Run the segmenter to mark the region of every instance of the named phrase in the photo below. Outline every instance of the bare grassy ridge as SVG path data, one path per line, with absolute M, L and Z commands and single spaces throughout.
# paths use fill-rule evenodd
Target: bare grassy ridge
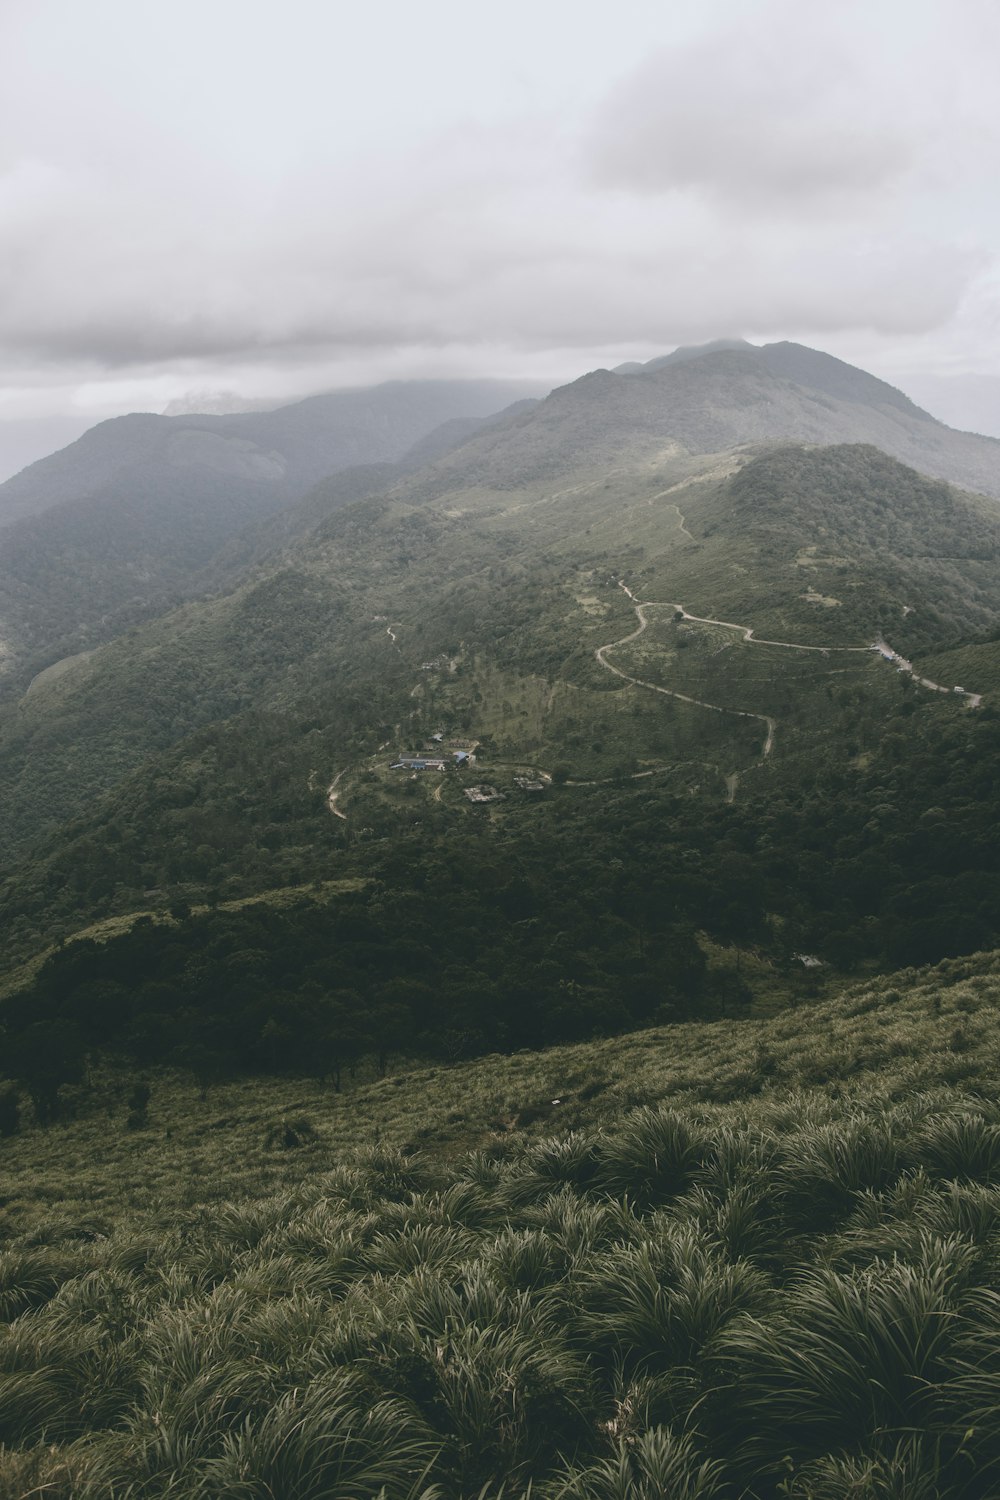
M 214 1090 L 198 1102 L 165 1079 L 154 1084 L 149 1129 L 127 1132 L 107 1114 L 6 1141 L 8 1239 L 0 1258 L 0 1495 L 293 1496 L 537 1496 L 799 1497 L 984 1496 L 996 1493 L 1000 1448 L 995 1411 L 1000 1351 L 1000 954 L 908 974 L 764 1021 L 676 1027 L 619 1040 L 392 1077 L 339 1098 L 277 1082 Z M 144 1203 L 128 1189 L 142 1178 L 154 1189 Z

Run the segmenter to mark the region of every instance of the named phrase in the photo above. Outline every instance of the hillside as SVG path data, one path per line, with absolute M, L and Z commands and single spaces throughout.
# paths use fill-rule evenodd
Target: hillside
M 953 956 L 1000 941 L 1000 870 L 989 832 L 1000 793 L 1000 740 L 991 692 L 1000 675 L 1000 516 L 994 503 L 917 474 L 871 445 L 747 445 L 702 455 L 661 440 L 647 376 L 596 375 L 475 431 L 464 426 L 429 464 L 347 470 L 219 554 L 219 595 L 189 603 L 41 676 L 0 721 L 0 818 L 7 969 L 34 964 L 16 1008 L 18 1032 L 42 1018 L 68 1027 L 67 1050 L 121 1048 L 134 1060 L 238 1057 L 240 1067 L 296 1065 L 300 1049 L 366 1046 L 379 1030 L 397 1050 L 449 1057 L 785 1003 L 809 983 Z M 712 375 L 712 360 L 750 357 L 725 351 L 678 362 L 669 378 L 692 377 L 687 409 L 694 422 L 699 392 L 732 390 L 746 372 Z M 53 943 L 104 922 L 121 922 L 112 941 L 43 958 Z M 444 755 L 446 771 L 407 771 L 400 757 Z M 293 889 L 293 911 L 271 894 Z
M 996 953 L 863 987 L 771 1020 L 647 1031 L 628 1039 L 400 1074 L 337 1093 L 315 1083 L 188 1088 L 181 1079 L 99 1079 L 77 1091 L 75 1121 L 7 1137 L 0 1361 L 0 1479 L 5 1493 L 79 1500 L 136 1489 L 149 1496 L 382 1494 L 388 1500 L 458 1494 L 597 1500 L 686 1495 L 693 1500 L 917 1496 L 978 1500 L 992 1492 L 1000 1458 L 992 1407 L 997 1370 L 997 1254 L 1000 1244 Z
M 0 660 L 21 686 L 32 673 L 101 642 L 180 601 L 232 583 L 231 562 L 260 558 L 260 549 L 237 539 L 247 527 L 285 509 L 333 471 L 395 462 L 408 452 L 408 466 L 424 469 L 424 487 L 407 492 L 412 500 L 460 488 L 505 492 L 539 483 L 588 482 L 592 474 L 781 440 L 810 444 L 868 443 L 928 474 L 999 496 L 997 441 L 950 431 L 882 381 L 819 352 L 789 343 L 755 347 L 723 341 L 617 372 L 597 371 L 535 403 L 516 401 L 524 389 L 501 382 L 405 383 L 314 398 L 275 410 L 220 416 L 133 416 L 102 424 L 70 446 L 0 486 L 0 515 L 9 518 L 0 535 Z M 378 470 L 351 490 L 351 499 L 385 486 L 387 476 Z M 508 419 L 481 432 L 477 426 L 489 412 L 513 403 Z
M 472 425 L 526 394 L 524 386 L 497 381 L 391 383 L 371 390 L 335 392 L 269 411 L 219 416 L 160 416 L 137 414 L 101 423 L 69 447 L 38 462 L 0 486 L 0 665 L 23 676 L 107 639 L 207 586 L 199 577 L 218 551 L 248 526 L 282 510 L 335 471 L 396 461 L 443 423 L 457 419 Z M 470 431 L 465 427 L 439 440 L 444 448 Z
M 199 595 L 52 665 L 0 711 L 0 1032 L 6 1077 L 0 1083 L 0 1496 L 424 1500 L 989 1500 L 1000 1476 L 995 1402 L 1000 1294 L 1000 712 L 1000 508 L 906 465 L 887 449 L 940 441 L 949 465 L 976 453 L 872 377 L 793 346 L 692 351 L 647 370 L 597 373 L 487 422 L 464 417 L 420 442 L 411 457 L 345 468 L 216 545 Z
M 110 946 L 89 970 L 55 965 L 23 1013 L 69 1020 L 94 1044 L 183 1059 L 191 1045 L 257 1067 L 285 1035 L 317 1047 L 326 1012 L 308 1018 L 315 989 L 366 996 L 364 1030 L 389 1015 L 389 1034 L 441 1056 L 547 1042 L 672 1016 L 718 1014 L 797 992 L 795 952 L 817 955 L 835 971 L 929 960 L 997 942 L 997 854 L 988 833 L 1000 782 L 1000 740 L 989 700 L 970 710 L 978 681 L 944 676 L 950 651 L 989 654 L 1000 611 L 994 568 L 1000 525 L 992 504 L 920 477 L 871 448 L 780 449 L 638 469 L 560 492 L 449 490 L 432 500 L 426 470 L 286 541 L 279 566 L 213 603 L 190 605 L 37 685 L 6 728 L 1 764 L 9 865 L 2 897 L 12 962 L 97 918 L 199 907 L 298 886 L 300 914 L 182 915 L 181 947 L 146 933 Z M 391 763 L 442 735 L 476 748 L 476 772 L 403 776 Z M 331 912 L 309 892 L 310 881 L 358 881 Z M 869 648 L 878 635 L 918 666 L 911 675 Z M 120 996 L 108 1010 L 72 997 L 95 983 Z M 253 981 L 231 979 L 231 955 L 258 952 Z M 481 783 L 503 795 L 481 810 L 464 793 Z M 331 931 L 342 932 L 332 968 L 325 949 Z M 933 650 L 943 682 L 919 664 Z M 163 987 L 187 998 L 176 1015 Z M 713 943 L 727 956 L 705 966 Z

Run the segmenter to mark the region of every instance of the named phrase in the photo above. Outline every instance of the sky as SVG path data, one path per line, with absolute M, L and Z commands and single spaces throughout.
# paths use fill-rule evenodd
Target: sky
M 846 0 L 824 8 L 786 0 L 506 0 L 502 6 L 443 0 L 171 0 L 0 0 L 0 437 L 40 443 L 123 410 L 160 410 L 194 390 L 279 399 L 393 378 L 492 375 L 563 381 L 589 370 L 715 338 L 797 339 L 859 364 L 905 388 L 1000 389 L 1000 9 L 993 0 Z

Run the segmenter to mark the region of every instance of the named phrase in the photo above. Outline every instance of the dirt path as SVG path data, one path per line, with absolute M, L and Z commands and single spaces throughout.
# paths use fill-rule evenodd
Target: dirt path
M 672 502 L 671 507 L 676 511 L 679 522 L 679 530 L 682 535 L 693 542 L 697 541 L 686 527 L 686 520 L 684 515 L 677 504 Z
M 886 643 L 880 635 L 876 639 L 875 648 L 883 659 L 895 664 L 898 670 L 912 676 L 915 682 L 929 690 L 962 697 L 966 708 L 977 709 L 982 704 L 982 695 L 963 691 L 959 693 L 955 687 L 950 688 L 923 677 L 918 676 L 911 661 L 903 657 Z
M 565 785 L 573 787 L 587 787 L 617 784 L 624 780 L 645 779 L 673 769 L 669 763 L 641 771 L 620 776 L 613 776 L 589 779 L 567 779 Z
M 872 648 L 868 646 L 853 647 L 814 645 L 788 642 L 756 637 L 753 627 L 715 619 L 708 617 L 699 617 L 691 614 L 680 604 L 665 604 L 660 607 L 672 608 L 686 621 L 705 624 L 738 631 L 746 643 L 800 651 L 817 652 L 828 656 L 831 652 L 846 653 L 868 653 Z
M 328 809 L 332 815 L 342 820 L 347 821 L 347 815 L 337 806 L 339 795 L 337 787 L 345 771 L 341 770 L 337 774 L 327 790 L 327 803 Z
M 728 708 L 699 699 L 632 676 L 607 660 L 607 653 L 630 643 L 636 639 L 647 629 L 649 622 L 644 612 L 646 608 L 670 608 L 683 613 L 682 606 L 669 604 L 664 605 L 653 602 L 640 603 L 623 582 L 619 584 L 632 600 L 639 623 L 637 629 L 620 639 L 597 648 L 594 653 L 597 660 L 602 666 L 629 683 L 716 713 L 756 720 L 765 724 L 767 731 L 762 753 L 763 758 L 769 756 L 773 748 L 776 727 L 774 719 L 765 714 Z
M 919 684 L 933 691 L 952 694 L 956 691 L 916 675 L 912 664 L 892 649 L 880 636 L 872 646 L 821 646 L 768 639 L 756 637 L 753 627 L 689 613 L 682 604 L 666 601 L 640 601 L 622 579 L 618 583 L 632 603 L 639 623 L 636 629 L 620 639 L 597 648 L 594 654 L 600 664 L 627 682 L 714 712 L 759 720 L 767 725 L 767 733 L 762 752 L 762 761 L 771 754 L 775 742 L 776 721 L 768 715 L 724 707 L 636 678 L 607 660 L 607 654 L 636 640 L 646 629 L 649 622 L 644 610 L 655 608 L 671 609 L 682 620 L 739 632 L 744 642 L 754 645 L 817 653 L 828 656 L 832 653 L 869 654 L 874 648 L 885 660 L 895 663 L 899 670 L 910 673 Z M 739 782 L 739 773 L 733 772 L 725 778 L 727 802 L 733 802 Z M 962 693 L 965 706 L 971 709 L 978 708 L 982 701 L 982 694 Z M 677 511 L 684 531 L 684 517 L 676 506 Z

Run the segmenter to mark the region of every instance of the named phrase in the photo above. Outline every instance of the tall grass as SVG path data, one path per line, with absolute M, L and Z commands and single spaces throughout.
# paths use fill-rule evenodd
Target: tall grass
M 589 1088 L 597 1063 L 613 1080 L 591 1120 L 579 1100 L 564 1132 L 500 1127 L 517 1117 L 496 1079 L 437 1070 L 435 1087 L 481 1089 L 497 1125 L 466 1158 L 421 1157 L 402 1138 L 334 1160 L 324 1149 L 280 1154 L 289 1180 L 236 1201 L 208 1198 L 146 1216 L 60 1212 L 51 1181 L 42 1207 L 0 1251 L 0 1500 L 37 1493 L 60 1500 L 279 1500 L 343 1495 L 344 1500 L 625 1500 L 989 1500 L 1000 1491 L 1000 1218 L 997 1085 L 983 1072 L 967 1086 L 943 1083 L 933 1058 L 897 1053 L 881 1072 L 853 1073 L 836 1062 L 858 1050 L 856 1028 L 877 1030 L 938 1025 L 902 995 L 881 1015 L 872 989 L 857 1014 L 834 1006 L 752 1027 L 752 1048 L 765 1028 L 773 1065 L 753 1098 L 728 1099 L 737 1066 L 728 1028 L 678 1028 L 667 1090 L 635 1106 L 644 1055 L 634 1038 L 572 1053 Z M 536 1076 L 542 1061 L 520 1058 L 521 1088 L 529 1099 L 555 1096 Z M 653 1033 L 646 1049 L 664 1079 L 664 1033 Z M 947 973 L 938 975 L 943 1025 L 950 1024 Z M 826 1068 L 833 1081 L 806 1088 L 802 1078 Z M 253 1137 L 276 1110 L 257 1107 Z M 402 1091 L 371 1092 L 388 1109 Z

